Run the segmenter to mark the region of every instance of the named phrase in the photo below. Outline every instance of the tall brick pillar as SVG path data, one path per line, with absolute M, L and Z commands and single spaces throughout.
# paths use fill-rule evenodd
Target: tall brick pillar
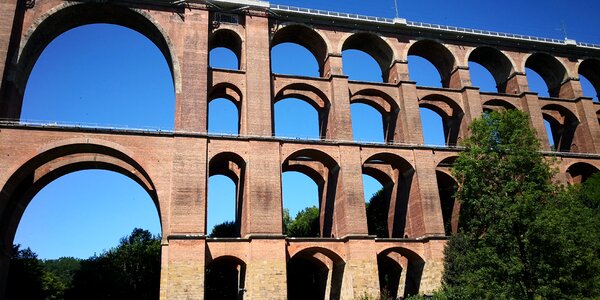
M 600 150 L 600 126 L 597 120 L 596 113 L 592 99 L 584 97 L 580 80 L 577 78 L 569 78 L 561 84 L 560 96 L 561 98 L 576 99 L 576 112 L 579 118 L 579 123 L 575 134 L 576 140 L 575 142 L 578 148 L 573 150 L 579 152 L 590 152 L 594 153 Z
M 406 231 L 410 238 L 415 238 L 427 236 L 445 236 L 442 213 L 435 171 L 436 164 L 433 153 L 428 151 L 413 151 L 415 164 L 416 167 L 414 180 L 418 181 L 419 197 L 409 199 L 407 219 L 411 221 L 407 226 Z
M 8 0 L 0 2 L 0 118 L 19 118 L 21 109 L 20 102 L 17 108 L 11 100 L 14 98 L 16 91 L 13 81 L 10 77 L 11 65 L 18 47 L 19 35 L 21 35 L 23 7 L 25 1 Z
M 374 296 L 379 294 L 379 285 L 377 263 L 377 254 L 373 251 L 376 248 L 375 241 L 371 239 L 356 239 L 352 238 L 345 243 L 347 258 L 341 290 L 341 299 L 347 299 L 349 300 L 358 299 L 363 295 Z
M 541 144 L 543 150 L 550 150 L 549 142 L 544 123 L 544 121 L 537 93 L 531 92 L 529 90 L 528 84 L 525 72 L 515 72 L 508 78 L 506 92 L 512 94 L 520 94 L 522 108 L 529 116 L 531 125 L 536 132 L 537 137 Z
M 390 69 L 390 76 L 391 82 L 396 82 L 399 89 L 399 99 L 396 99 L 399 109 L 396 127 L 396 132 L 394 138 L 394 142 L 415 144 L 423 144 L 423 138 L 419 107 L 416 86 L 416 82 L 410 81 L 408 73 L 408 62 L 396 60 Z M 400 128 L 403 129 L 401 133 L 399 132 Z M 396 76 L 392 78 L 392 74 Z
M 181 25 L 180 29 L 183 33 L 177 42 L 178 46 L 182 48 L 179 61 L 181 65 L 181 78 L 182 84 L 181 91 L 176 94 L 175 121 L 175 131 L 207 132 L 207 116 L 208 60 L 208 32 L 209 16 L 208 11 L 195 9 L 186 11 L 185 20 Z
M 247 167 L 248 196 L 246 202 L 245 229 L 241 236 L 250 238 L 250 254 L 247 261 L 245 298 L 252 299 L 285 299 L 287 294 L 286 281 L 286 261 L 285 240 L 282 234 L 281 168 L 279 159 L 279 145 L 275 143 L 259 141 L 250 141 L 250 148 Z M 272 108 L 270 52 L 270 28 L 268 17 L 264 12 L 252 11 L 246 15 L 246 41 L 245 50 L 247 63 L 246 78 L 246 98 L 243 102 L 246 122 L 242 124 L 242 128 L 248 135 L 271 136 L 273 132 L 272 123 Z
M 345 140 L 349 141 L 353 139 L 352 130 L 351 131 L 352 126 L 350 108 L 349 90 L 348 83 L 348 76 L 343 74 L 342 62 L 342 58 L 341 54 L 336 54 L 330 53 L 325 64 L 330 69 L 325 72 L 330 74 L 331 92 L 331 105 L 329 111 L 327 130 L 325 135 L 326 139 Z
M 468 127 L 472 120 L 481 116 L 483 112 L 479 88 L 473 87 L 470 78 L 469 66 L 460 66 L 455 69 L 452 75 L 454 87 L 458 88 L 462 90 L 462 101 L 464 112 L 460 128 L 459 136 L 459 140 L 465 137 L 469 134 Z

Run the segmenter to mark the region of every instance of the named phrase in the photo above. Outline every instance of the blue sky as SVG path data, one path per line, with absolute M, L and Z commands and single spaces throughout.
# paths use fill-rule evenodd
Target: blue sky
M 73 29 L 56 38 L 44 51 L 34 68 L 26 88 L 22 119 L 57 122 L 88 123 L 138 128 L 173 129 L 174 91 L 167 64 L 158 49 L 146 38 L 134 31 L 113 25 L 95 24 Z M 95 170 L 77 172 L 59 178 L 41 190 L 28 207 L 19 226 L 15 242 L 30 247 L 42 258 L 55 258 L 66 256 L 85 258 L 116 245 L 120 237 L 129 234 L 134 227 L 141 227 L 160 235 L 158 215 L 150 198 L 141 187 L 127 177 L 108 171 Z M 491 1 L 398 1 L 399 16 L 409 20 L 563 39 L 563 23 L 570 38 L 580 41 L 600 44 L 600 20 L 597 16 L 600 6 L 597 1 L 531 1 L 506 0 L 501 4 Z M 317 114 L 307 103 L 287 99 L 275 105 L 275 131 L 278 136 L 318 138 Z M 280 0 L 273 3 L 394 18 L 394 1 L 389 1 L 339 0 L 324 0 L 287 1 Z M 318 76 L 316 62 L 305 48 L 292 44 L 281 44 L 272 50 L 272 72 L 312 76 Z M 235 185 L 225 177 L 216 175 L 209 179 L 208 228 L 223 221 L 233 219 Z M 318 205 L 316 185 L 304 175 L 288 171 L 282 175 L 284 205 L 293 214 L 307 206 Z M 382 141 L 383 137 L 380 115 L 367 105 L 351 105 L 355 140 Z M 362 52 L 350 50 L 343 53 L 344 71 L 352 80 L 381 81 L 379 69 L 372 58 Z M 236 134 L 237 130 L 235 106 L 227 101 L 218 99 L 210 103 L 209 131 Z M 409 64 L 412 79 L 425 86 L 439 86 L 439 75 L 429 63 L 417 57 L 410 57 Z M 422 109 L 426 144 L 442 144 L 439 116 Z M 211 66 L 236 69 L 236 58 L 221 48 L 211 52 Z M 490 75 L 477 65 L 471 65 L 473 82 L 483 90 L 494 91 L 494 85 Z M 545 95 L 545 87 L 540 78 L 528 71 L 528 77 L 533 90 Z M 364 176 L 366 199 L 381 186 L 372 178 Z M 592 88 L 584 81 L 584 92 L 590 96 L 596 96 Z M 307 125 L 299 128 L 290 125 L 299 122 Z

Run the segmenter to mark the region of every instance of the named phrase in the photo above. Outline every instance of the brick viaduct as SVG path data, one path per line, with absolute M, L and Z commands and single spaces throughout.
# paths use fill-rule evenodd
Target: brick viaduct
M 313 289 L 315 298 L 348 299 L 379 292 L 378 273 L 396 278 L 390 288 L 400 295 L 418 292 L 429 293 L 440 285 L 443 251 L 447 235 L 456 230 L 457 210 L 447 190 L 455 184 L 448 169 L 460 149 L 453 146 L 466 134 L 469 122 L 487 110 L 512 109 L 526 110 L 543 146 L 548 144 L 543 119 L 551 123 L 557 151 L 547 153 L 558 157 L 559 181 L 579 182 L 600 168 L 600 105 L 583 96 L 578 76 L 583 75 L 600 91 L 600 48 L 570 41 L 543 40 L 427 26 L 401 20 L 388 20 L 293 9 L 245 0 L 233 2 L 146 2 L 128 1 L 66 2 L 58 0 L 3 0 L 0 4 L 0 72 L 2 76 L 0 118 L 19 121 L 26 81 L 37 58 L 52 39 L 69 29 L 91 23 L 112 23 L 128 27 L 145 35 L 160 48 L 170 67 L 176 92 L 174 132 L 149 132 L 22 125 L 18 122 L 3 122 L 0 131 L 0 293 L 6 284 L 9 249 L 22 214 L 35 193 L 57 177 L 83 169 L 107 169 L 127 175 L 147 190 L 158 209 L 163 234 L 161 286 L 161 299 L 202 299 L 205 295 L 205 267 L 233 271 L 235 284 L 246 290 L 239 293 L 249 299 L 286 299 L 305 289 Z M 319 184 L 321 238 L 287 238 L 282 233 L 281 173 L 290 170 L 302 172 Z M 240 238 L 220 239 L 206 237 L 207 177 L 216 174 L 228 175 L 237 185 L 236 223 L 240 232 Z M 322 141 L 280 139 L 273 136 L 273 105 L 289 96 L 309 102 L 318 112 Z M 270 67 L 270 47 L 290 41 L 308 48 L 320 64 L 320 78 L 272 74 Z M 361 174 L 373 175 L 386 188 L 389 205 L 387 239 L 368 236 Z M 386 143 L 370 144 L 352 142 L 350 103 L 364 103 L 375 107 L 383 116 Z M 207 135 L 207 104 L 216 97 L 233 100 L 239 111 L 239 136 L 227 137 Z M 346 49 L 362 50 L 375 58 L 381 68 L 384 83 L 350 81 L 343 71 L 341 52 Z M 443 88 L 420 87 L 408 77 L 407 56 L 420 55 L 439 69 Z M 447 145 L 443 147 L 424 147 L 419 107 L 427 107 L 442 115 Z M 485 93 L 471 85 L 468 62 L 477 62 L 490 71 L 496 81 L 499 92 Z M 208 65 L 209 51 L 217 46 L 231 49 L 239 57 L 239 70 L 212 69 Z M 540 74 L 548 86 L 550 97 L 543 98 L 528 90 L 526 66 Z M 312 276 L 319 279 L 315 285 L 300 275 Z

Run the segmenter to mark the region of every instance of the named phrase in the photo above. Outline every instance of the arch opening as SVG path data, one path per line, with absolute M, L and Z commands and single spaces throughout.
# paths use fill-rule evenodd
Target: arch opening
M 60 5 L 44 18 L 36 21 L 36 27 L 31 29 L 24 39 L 22 50 L 19 54 L 15 72 L 15 83 L 13 91 L 8 92 L 10 98 L 2 103 L 0 109 L 0 116 L 15 119 L 21 119 L 25 90 L 29 84 L 31 71 L 37 63 L 41 54 L 57 37 L 73 29 L 89 27 L 83 25 L 106 26 L 125 27 L 140 34 L 149 40 L 153 45 L 162 54 L 160 60 L 154 59 L 150 60 L 162 65 L 166 61 L 167 69 L 162 66 L 152 69 L 155 70 L 166 69 L 166 74 L 165 88 L 169 90 L 160 100 L 167 102 L 171 105 L 159 111 L 163 114 L 167 111 L 174 111 L 174 93 L 180 89 L 180 78 L 178 62 L 167 36 L 161 28 L 146 13 L 137 11 L 121 6 L 96 3 L 74 4 L 65 3 Z M 95 42 L 102 42 L 102 45 L 93 49 L 75 52 L 70 55 L 60 54 L 71 59 L 81 58 L 90 55 L 95 59 L 88 59 L 85 63 L 93 62 L 102 64 L 102 59 L 98 60 L 93 53 L 116 45 L 107 44 L 106 41 L 114 40 L 117 36 L 108 34 L 106 40 L 96 35 Z M 94 41 L 83 43 L 78 40 L 69 44 L 71 51 L 84 47 L 92 45 Z M 124 71 L 139 82 L 148 82 L 144 77 L 154 72 L 139 72 L 134 75 Z M 173 128 L 173 119 L 165 126 L 156 124 L 156 119 L 149 126 L 169 129 Z M 118 46 L 133 46 L 132 38 L 126 38 L 126 42 L 118 43 Z M 133 50 L 134 58 L 143 61 L 149 60 Z M 85 36 L 88 40 L 95 35 L 86 33 Z M 65 81 L 71 83 L 70 88 L 79 87 L 71 81 Z M 89 77 L 77 76 L 78 79 L 89 79 Z M 164 101 L 165 98 L 172 98 L 172 102 Z M 101 82 L 107 78 L 103 77 L 95 82 Z M 111 60 L 119 55 L 109 55 Z M 117 93 L 118 89 L 112 89 L 108 91 Z M 143 126 L 147 124 L 129 124 L 131 125 Z M 158 94 L 154 90 L 149 96 Z M 63 68 L 62 65 L 52 71 Z M 77 71 L 84 69 L 80 65 Z M 109 82 L 115 79 L 108 77 Z M 175 114 L 164 114 L 170 117 Z M 133 39 L 139 39 L 134 34 Z M 147 63 L 142 65 L 147 68 Z M 77 99 L 82 95 L 77 94 Z M 144 80 L 139 80 L 141 76 Z
M 321 35 L 316 31 L 304 25 L 298 24 L 290 24 L 277 29 L 272 38 L 271 43 L 271 53 L 272 73 L 289 74 L 316 77 L 323 77 L 323 68 L 327 57 L 328 51 L 327 44 Z
M 214 68 L 231 69 L 238 70 L 243 69 L 242 58 L 243 53 L 242 48 L 242 40 L 236 32 L 228 29 L 218 29 L 211 33 L 209 39 L 209 67 Z
M 320 234 L 320 213 L 319 186 L 312 178 L 301 172 L 297 171 L 285 171 L 282 175 L 282 198 L 284 211 L 283 216 L 283 230 L 284 234 L 290 237 L 318 237 Z
M 450 157 L 441 161 L 436 168 L 436 176 L 441 207 L 442 209 L 442 215 L 445 233 L 448 236 L 457 232 L 458 230 L 458 220 L 460 208 L 460 203 L 455 200 L 455 194 L 458 188 L 458 184 L 454 177 L 451 174 L 451 168 L 456 158 L 457 157 Z
M 378 254 L 377 258 L 380 289 L 380 294 L 387 299 L 393 299 L 409 297 L 411 295 L 417 295 L 419 292 L 422 274 L 425 264 L 424 260 L 419 256 L 411 251 L 401 248 L 389 249 Z
M 205 296 L 207 300 L 213 299 L 234 300 L 238 300 L 243 299 L 243 295 L 245 288 L 246 264 L 237 258 L 228 256 L 226 257 L 220 257 L 210 262 L 205 269 Z
M 335 160 L 325 153 L 317 150 L 309 149 L 295 151 L 285 160 L 282 166 L 282 173 L 290 171 L 300 172 L 310 178 L 316 184 L 318 193 L 318 205 L 319 237 L 335 237 L 337 234 L 334 229 L 334 207 L 338 180 L 339 166 Z M 306 215 L 308 217 L 314 217 L 316 211 Z
M 583 183 L 593 175 L 599 171 L 598 168 L 590 164 L 582 162 L 578 162 L 573 164 L 566 170 L 567 180 L 569 184 L 579 184 Z
M 407 222 L 409 213 L 409 201 L 419 198 L 418 191 L 418 184 L 414 176 L 415 170 L 406 160 L 393 154 L 385 153 L 381 153 L 372 156 L 363 163 L 362 171 L 363 175 L 367 175 L 375 179 L 382 187 L 371 199 L 367 208 L 367 215 L 369 234 L 375 235 L 381 238 L 406 238 L 412 236 L 412 228 L 408 228 Z
M 246 193 L 245 184 L 245 161 L 239 155 L 228 152 L 224 152 L 216 155 L 209 161 L 209 182 L 207 216 L 207 230 L 212 224 L 212 231 L 209 237 L 240 237 L 245 231 L 242 215 L 244 214 Z M 215 175 L 223 175 L 216 178 Z M 214 197 L 219 200 L 213 201 Z M 215 207 L 215 211 L 210 207 Z M 233 220 L 230 219 L 233 214 Z M 223 199 L 230 199 L 228 201 Z M 230 212 L 228 215 L 226 211 Z
M 531 91 L 536 91 L 541 95 L 547 95 L 551 97 L 557 98 L 561 96 L 561 89 L 564 83 L 567 79 L 567 73 L 565 67 L 555 58 L 547 54 L 541 53 L 536 53 L 527 58 L 525 65 L 526 69 L 526 74 Z M 536 73 L 543 81 L 547 89 L 547 93 L 543 91 L 542 85 L 533 73 Z
M 356 79 L 370 81 L 389 82 L 389 74 L 390 68 L 394 59 L 394 54 L 392 48 L 380 37 L 371 33 L 355 33 L 346 39 L 342 46 L 342 53 L 344 62 L 348 62 L 348 64 L 344 63 L 345 73 L 355 77 Z M 378 79 L 376 75 L 365 74 L 364 76 L 358 72 L 349 72 L 350 70 L 354 71 L 353 67 L 345 68 L 351 64 L 359 64 L 359 60 L 370 60 L 369 57 L 376 62 L 380 69 L 381 79 Z M 373 71 L 373 69 L 369 67 L 368 71 Z
M 30 73 L 24 93 L 21 118 L 29 120 L 108 125 L 122 127 L 166 129 L 172 129 L 174 125 L 175 94 L 168 66 L 163 55 L 152 41 L 138 32 L 123 26 L 108 24 L 92 24 L 74 28 L 65 32 L 51 41 L 40 53 Z
M 240 123 L 239 119 L 240 115 L 239 109 L 233 101 L 225 98 L 218 98 L 210 100 L 208 108 L 208 132 L 212 134 L 219 134 L 238 135 Z
M 594 102 L 598 102 L 600 91 L 600 61 L 595 59 L 586 59 L 579 65 L 578 72 L 580 79 L 584 96 L 593 98 Z
M 299 299 L 340 299 L 342 282 L 344 273 L 345 263 L 340 257 L 333 253 L 322 251 L 318 248 L 308 248 L 296 254 L 288 260 L 287 267 L 287 277 L 288 299 L 292 300 Z
M 550 104 L 542 107 L 542 112 L 547 132 L 550 139 L 550 146 L 557 151 L 562 152 L 579 152 L 583 146 L 583 144 L 579 142 L 577 133 L 578 131 L 579 122 L 576 116 L 567 109 L 561 106 L 553 104 Z M 548 127 L 551 130 L 548 132 Z
M 352 121 L 353 136 L 355 141 L 370 142 L 384 143 L 387 139 L 386 129 L 388 121 L 385 116 L 376 109 L 368 104 L 358 103 L 352 103 L 350 106 Z M 381 123 L 376 121 L 381 119 Z
M 483 103 L 483 111 L 489 113 L 493 111 L 503 111 L 508 110 L 517 109 L 514 105 L 506 101 L 498 99 L 493 99 L 487 101 Z
M 459 105 L 452 100 L 446 97 L 438 95 L 429 95 L 419 100 L 419 105 L 422 116 L 423 135 L 426 143 L 438 144 L 450 146 L 454 146 L 458 144 L 461 136 L 461 127 L 463 127 L 463 112 Z M 441 119 L 443 135 L 440 134 L 439 123 L 440 118 Z M 443 136 L 443 143 L 440 141 Z
M 421 40 L 414 43 L 408 50 L 409 70 L 409 75 L 413 81 L 414 80 L 412 74 L 415 70 L 415 68 L 410 69 L 411 56 L 417 56 L 422 58 L 432 64 L 436 69 L 441 79 L 441 87 L 446 88 L 453 87 L 451 84 L 451 79 L 456 60 L 451 52 L 443 45 L 434 41 L 428 40 Z
M 506 93 L 507 83 L 509 78 L 514 71 L 514 68 L 508 57 L 498 50 L 490 47 L 478 47 L 472 52 L 470 54 L 468 59 L 471 72 L 471 79 L 474 85 L 480 86 L 482 91 L 496 91 L 499 93 Z M 486 77 L 490 75 L 492 76 L 491 80 L 480 80 L 484 76 Z
M 273 135 L 279 137 L 289 137 L 305 139 L 320 139 L 325 137 L 326 127 L 326 109 L 318 106 L 311 101 L 305 101 L 304 97 L 303 99 L 290 97 L 287 98 L 277 99 L 274 105 L 274 131 Z M 302 124 L 302 126 L 297 125 Z

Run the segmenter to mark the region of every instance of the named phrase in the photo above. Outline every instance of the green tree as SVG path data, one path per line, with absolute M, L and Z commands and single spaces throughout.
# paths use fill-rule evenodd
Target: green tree
M 368 231 L 370 235 L 375 235 L 378 237 L 386 238 L 389 237 L 388 230 L 387 222 L 388 214 L 388 205 L 387 200 L 384 196 L 385 190 L 382 188 L 374 194 L 366 204 L 366 208 Z
M 319 210 L 316 206 L 312 206 L 306 208 L 298 213 L 295 218 L 289 224 L 286 231 L 287 235 L 291 237 L 318 237 L 320 234 L 320 219 L 319 221 L 320 214 Z
M 239 235 L 236 223 L 232 221 L 225 221 L 225 222 L 215 225 L 209 235 L 209 237 L 238 237 Z
M 20 249 L 20 245 L 13 245 L 11 256 L 6 293 L 6 299 L 46 299 L 46 294 L 43 285 L 44 270 L 41 262 L 30 248 Z
M 594 217 L 582 203 L 578 193 L 555 186 L 551 182 L 554 173 L 548 160 L 541 155 L 539 142 L 529 124 L 527 115 L 519 111 L 510 110 L 502 113 L 493 112 L 473 122 L 471 126 L 471 136 L 463 141 L 466 148 L 455 162 L 453 171 L 460 184 L 455 198 L 461 202 L 459 232 L 450 239 L 445 254 L 444 293 L 451 299 L 480 299 L 591 298 L 597 295 L 598 277 L 598 229 L 594 230 Z
M 73 278 L 72 288 L 65 295 L 65 299 L 155 299 L 159 298 L 160 276 L 160 255 L 161 249 L 160 238 L 145 230 L 136 228 L 129 236 L 122 238 L 118 246 L 98 256 L 95 256 L 81 262 L 81 268 Z

